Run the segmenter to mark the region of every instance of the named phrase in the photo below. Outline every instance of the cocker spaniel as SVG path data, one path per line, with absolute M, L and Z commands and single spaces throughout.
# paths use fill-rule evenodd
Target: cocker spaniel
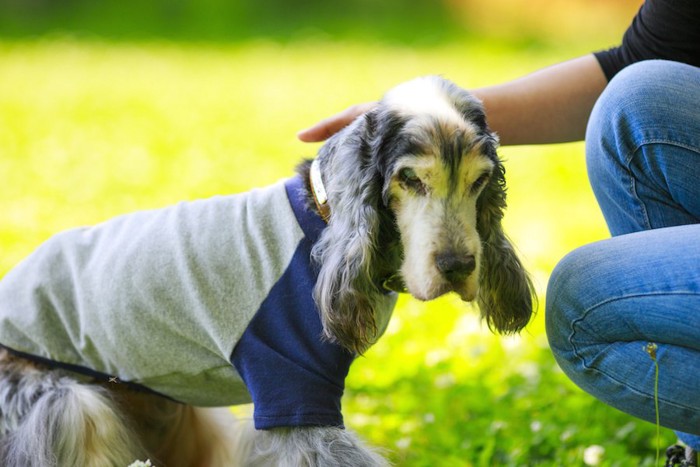
M 169 466 L 384 466 L 384 459 L 343 428 L 340 401 L 351 362 L 381 337 L 400 291 L 426 301 L 453 291 L 465 301 L 476 301 L 489 328 L 504 333 L 518 332 L 531 318 L 533 287 L 501 225 L 506 199 L 503 167 L 496 153 L 497 138 L 488 128 L 480 101 L 448 81 L 434 76 L 403 83 L 386 94 L 377 107 L 328 140 L 314 161 L 301 163 L 297 176 L 263 189 L 121 216 L 94 227 L 70 230 L 52 237 L 0 281 L 0 464 L 7 466 L 125 466 L 138 459 Z M 234 419 L 226 406 L 254 402 L 254 422 Z

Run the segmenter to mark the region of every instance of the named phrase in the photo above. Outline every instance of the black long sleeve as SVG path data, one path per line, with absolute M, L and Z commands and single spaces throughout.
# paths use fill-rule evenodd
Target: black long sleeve
M 700 66 L 700 0 L 646 0 L 624 35 L 621 46 L 595 53 L 608 80 L 626 66 L 639 61 L 653 59 L 662 59 L 685 63 L 695 66 Z

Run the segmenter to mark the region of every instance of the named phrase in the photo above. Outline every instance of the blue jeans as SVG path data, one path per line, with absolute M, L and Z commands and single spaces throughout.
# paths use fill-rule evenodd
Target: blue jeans
M 658 392 L 660 423 L 677 431 L 680 438 L 694 448 L 700 449 L 700 275 L 700 68 L 667 61 L 648 61 L 629 66 L 613 78 L 597 102 L 589 121 L 586 150 L 590 182 L 613 237 L 575 250 L 559 262 L 550 279 L 546 303 L 546 327 L 551 348 L 560 366 L 576 384 L 605 403 L 647 421 L 655 422 L 655 366 L 647 347 L 650 342 L 658 346 L 655 355 L 659 368 Z

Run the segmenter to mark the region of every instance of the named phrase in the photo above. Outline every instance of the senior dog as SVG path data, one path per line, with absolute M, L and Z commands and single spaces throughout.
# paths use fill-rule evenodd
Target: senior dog
M 489 328 L 504 333 L 518 332 L 532 316 L 533 288 L 501 226 L 505 201 L 504 169 L 496 153 L 497 138 L 488 128 L 481 104 L 467 92 L 439 77 L 424 77 L 402 84 L 388 92 L 376 108 L 327 141 L 314 161 L 300 164 L 297 176 L 263 189 L 118 217 L 97 226 L 56 234 L 0 281 L 0 463 L 6 466 L 126 466 L 138 458 L 169 466 L 358 466 L 385 465 L 385 461 L 344 428 L 339 405 L 350 364 L 383 334 L 399 291 L 405 291 L 423 301 L 454 291 L 465 301 L 476 301 Z M 253 400 L 255 422 L 234 420 L 226 407 Z

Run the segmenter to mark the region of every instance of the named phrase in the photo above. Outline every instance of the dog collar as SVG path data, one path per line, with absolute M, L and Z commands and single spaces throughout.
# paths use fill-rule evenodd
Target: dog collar
M 316 159 L 312 161 L 310 170 L 309 179 L 311 190 L 318 213 L 325 222 L 328 223 L 330 216 L 330 208 L 327 203 L 328 199 L 326 190 L 322 179 L 319 161 Z

